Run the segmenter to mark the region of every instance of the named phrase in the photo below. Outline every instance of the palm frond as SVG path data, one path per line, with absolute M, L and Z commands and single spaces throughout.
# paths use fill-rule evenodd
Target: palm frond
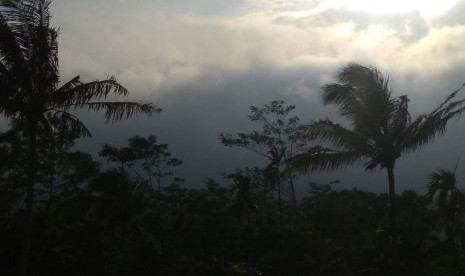
M 460 87 L 452 92 L 452 93 L 447 96 L 443 103 L 442 103 L 432 112 L 436 112 L 440 110 L 454 98 L 456 97 L 457 93 L 461 91 L 465 86 L 465 83 L 463 83 Z
M 88 102 L 95 100 L 106 99 L 109 93 L 113 92 L 114 95 L 126 97 L 129 93 L 127 89 L 116 81 L 115 77 L 110 77 L 109 79 L 101 81 L 98 80 L 87 83 L 82 83 L 79 81 L 79 77 L 75 77 L 75 78 L 54 92 L 52 97 L 54 102 L 60 105 L 75 105 L 79 103 L 83 103 Z
M 104 116 L 107 122 L 112 122 L 112 123 L 140 114 L 144 114 L 151 115 L 155 113 L 159 113 L 161 110 L 150 103 L 128 102 L 83 102 L 79 103 L 74 103 L 70 105 L 61 107 L 67 110 L 70 108 L 86 108 L 90 111 L 98 111 L 103 110 L 105 111 Z
M 376 69 L 378 68 L 371 66 L 367 67 L 361 65 L 357 63 L 349 63 L 348 65 L 342 68 L 338 75 L 338 82 L 342 84 L 348 85 L 353 91 L 353 92 L 358 94 L 362 98 L 370 98 L 374 94 L 376 95 L 375 99 L 382 100 L 388 100 L 390 97 L 390 92 L 388 86 L 388 78 L 385 78 L 381 72 Z
M 15 24 L 20 25 L 24 24 L 34 26 L 48 26 L 51 17 L 49 13 L 49 6 L 51 2 L 50 0 L 0 0 L 0 13 L 10 22 Z
M 66 83 L 64 84 L 53 93 L 58 95 L 64 93 L 64 91 L 67 91 L 72 89 L 82 84 L 82 82 L 80 82 L 80 76 L 77 76 L 75 77 Z
M 408 104 L 409 100 L 407 96 L 403 95 L 402 96 L 391 99 L 388 106 L 388 112 L 387 125 L 388 129 L 399 128 L 404 128 L 411 123 L 411 117 L 408 108 Z
M 318 170 L 329 171 L 333 170 L 340 169 L 348 165 L 352 165 L 360 161 L 364 156 L 358 152 L 354 151 L 340 151 L 322 147 L 318 146 L 312 148 L 306 152 L 301 154 L 297 155 L 290 160 L 291 167 L 297 171 L 297 172 L 306 173 L 310 170 L 312 172 Z
M 0 14 L 0 68 L 0 72 L 3 74 L 11 73 L 12 68 L 15 66 L 19 66 L 24 67 L 24 62 L 21 51 L 21 46 L 18 41 L 17 38 L 11 28 L 3 17 L 1 13 Z
M 427 193 L 426 195 L 430 202 L 434 203 L 437 207 L 443 217 L 449 216 L 454 217 L 463 211 L 460 207 L 460 201 L 463 196 L 462 192 L 457 189 L 455 173 L 451 171 L 447 170 L 440 169 L 428 175 Z
M 342 67 L 337 75 L 338 79 L 339 82 L 348 83 L 352 84 L 353 86 L 360 87 L 364 87 L 369 78 L 371 78 L 370 74 L 371 68 L 372 67 L 367 67 L 360 64 L 356 62 L 349 62 L 347 65 Z
M 387 140 L 391 141 L 395 148 L 401 148 L 403 144 L 407 138 L 405 137 L 406 133 L 405 131 L 411 124 L 411 118 L 410 114 L 408 110 L 408 104 L 409 100 L 407 96 L 401 96 L 391 100 L 389 115 L 385 132 Z
M 32 35 L 31 39 L 32 43 L 32 52 L 29 58 L 29 69 L 31 72 L 34 79 L 35 92 L 42 93 L 41 97 L 50 97 L 49 95 L 55 90 L 59 82 L 58 57 L 58 48 L 57 39 L 58 35 L 56 30 L 45 26 L 38 26 L 31 31 Z
M 322 87 L 323 91 L 322 98 L 325 105 L 331 104 L 338 105 L 348 105 L 348 103 L 356 102 L 356 100 L 354 96 L 351 92 L 351 88 L 349 85 L 345 84 L 336 83 L 333 83 L 325 85 Z
M 432 173 L 428 175 L 427 194 L 427 198 L 432 198 L 435 194 L 443 188 L 449 186 L 455 186 L 456 178 L 455 180 L 455 175 L 453 172 L 444 170 L 445 169 L 438 169 L 437 171 Z
M 318 138 L 322 139 L 324 141 L 329 141 L 335 146 L 340 149 L 352 151 L 366 152 L 370 152 L 370 150 L 373 150 L 373 146 L 367 138 L 362 137 L 357 133 L 346 128 L 339 124 L 335 123 L 328 119 L 321 119 L 315 121 L 308 126 L 308 130 L 307 134 L 313 138 L 313 139 Z
M 49 8 L 50 0 L 23 0 L 19 1 L 11 0 L 0 0 L 0 13 L 2 16 L 2 21 L 6 22 L 19 45 L 21 46 L 20 49 L 25 60 L 29 59 L 31 53 L 30 50 L 34 47 L 31 47 L 32 43 L 31 38 L 33 38 L 32 32 L 36 31 L 38 27 L 49 28 L 49 23 L 50 19 Z
M 73 132 L 78 134 L 82 137 L 90 137 L 91 135 L 90 131 L 89 130 L 84 124 L 81 120 L 72 114 L 63 110 L 54 110 L 50 113 L 52 113 L 57 122 L 56 128 L 59 130 L 68 130 L 65 132 Z
M 4 76 L 9 78 L 10 82 L 14 81 L 18 87 L 23 87 L 23 90 L 29 90 L 29 93 L 53 91 L 58 80 L 58 56 L 57 33 L 55 29 L 49 27 L 50 16 L 48 8 L 50 3 L 48 0 L 25 0 L 21 1 L 1 0 L 0 5 L 0 49 L 0 71 L 3 71 Z M 8 74 L 4 73 L 8 70 Z
M 347 66 L 342 68 L 338 75 L 338 83 L 334 83 L 323 86 L 323 101 L 327 104 L 332 104 L 337 105 L 340 115 L 349 119 L 352 123 L 355 131 L 366 136 L 371 136 L 380 141 L 383 134 L 383 130 L 387 128 L 387 120 L 389 119 L 391 98 L 387 80 L 375 67 L 367 67 L 352 63 Z
M 344 117 L 351 119 L 355 119 L 357 117 L 364 117 L 368 118 L 365 108 L 358 95 L 355 94 L 352 87 L 348 84 L 331 83 L 322 87 L 323 91 L 322 97 L 325 105 L 333 104 L 338 106 L 339 114 Z
M 405 139 L 403 146 L 403 150 L 408 151 L 414 151 L 431 141 L 433 141 L 438 136 L 443 135 L 450 119 L 460 116 L 465 110 L 465 100 L 459 100 L 451 102 L 451 98 L 455 97 L 456 92 L 453 92 L 440 106 L 442 108 L 438 108 L 427 114 L 423 114 L 419 116 L 410 124 L 406 130 Z

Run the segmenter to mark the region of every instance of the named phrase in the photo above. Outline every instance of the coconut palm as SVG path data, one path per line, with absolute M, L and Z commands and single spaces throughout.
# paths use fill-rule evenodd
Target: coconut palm
M 389 86 L 389 79 L 384 77 L 382 73 L 372 66 L 366 67 L 356 63 L 351 63 L 341 69 L 337 76 L 337 82 L 323 86 L 323 100 L 325 104 L 332 104 L 338 107 L 339 115 L 351 123 L 349 128 L 328 119 L 317 120 L 308 125 L 307 135 L 313 139 L 319 138 L 325 143 L 293 158 L 294 166 L 304 171 L 313 170 L 333 170 L 362 161 L 366 170 L 378 168 L 386 169 L 388 177 L 390 210 L 390 222 L 391 234 L 395 235 L 396 224 L 395 207 L 395 190 L 394 169 L 396 161 L 402 154 L 416 151 L 439 135 L 443 135 L 449 120 L 461 114 L 465 107 L 464 100 L 454 101 L 456 95 L 460 89 L 453 92 L 435 109 L 429 113 L 423 114 L 412 120 L 408 111 L 408 99 L 405 95 L 396 97 L 392 95 Z
M 457 182 L 455 176 L 455 172 L 441 169 L 428 175 L 427 194 L 428 198 L 436 207 L 445 230 L 448 240 L 453 246 L 454 250 L 456 253 L 460 252 L 461 246 L 461 235 L 460 231 L 464 213 L 464 195 L 456 186 Z
M 112 77 L 102 81 L 83 83 L 76 77 L 61 85 L 59 76 L 58 61 L 57 29 L 50 27 L 49 0 L 0 0 L 0 114 L 9 119 L 19 118 L 27 124 L 29 145 L 29 158 L 27 167 L 26 196 L 26 202 L 27 224 L 25 233 L 21 265 L 21 275 L 27 275 L 27 266 L 30 246 L 33 202 L 34 178 L 37 166 L 36 141 L 38 123 L 48 125 L 46 114 L 57 116 L 61 124 L 79 130 L 82 135 L 90 135 L 89 131 L 81 121 L 71 113 L 74 109 L 85 108 L 91 111 L 104 110 L 104 115 L 107 121 L 114 122 L 140 113 L 151 114 L 158 111 L 151 103 L 125 102 L 109 101 L 110 96 L 127 96 L 129 92 Z

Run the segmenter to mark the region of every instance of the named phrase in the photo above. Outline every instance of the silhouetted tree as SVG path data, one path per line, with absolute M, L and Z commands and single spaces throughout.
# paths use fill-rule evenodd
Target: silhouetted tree
M 303 152 L 306 148 L 306 140 L 302 135 L 305 129 L 299 122 L 298 116 L 290 117 L 289 115 L 296 107 L 291 105 L 287 106 L 284 101 L 275 100 L 260 107 L 250 106 L 251 114 L 249 117 L 252 122 L 258 122 L 261 126 L 261 130 L 248 133 L 238 133 L 236 138 L 229 134 L 220 133 L 219 138 L 225 146 L 237 146 L 245 148 L 254 152 L 266 158 L 269 163 L 266 168 L 265 173 L 266 178 L 271 186 L 277 190 L 279 204 L 281 205 L 282 196 L 287 190 L 283 189 L 283 185 L 286 181 L 289 187 L 284 187 L 290 189 L 290 196 L 294 205 L 296 205 L 295 182 L 296 175 L 290 165 L 290 160 L 296 155 Z
M 332 185 L 322 184 L 310 183 L 310 190 L 308 195 L 302 199 L 302 210 L 304 219 L 318 232 L 320 236 L 331 241 L 332 245 L 338 248 L 337 254 L 339 259 L 344 260 L 352 271 L 357 271 L 369 269 L 379 270 L 380 268 L 377 262 L 380 257 L 374 245 L 369 244 L 370 240 L 375 240 L 380 222 L 385 215 L 387 198 L 385 195 L 378 195 L 357 189 L 349 190 L 337 190 L 333 189 Z
M 123 170 L 128 168 L 141 180 L 147 181 L 151 187 L 155 190 L 153 186 L 156 183 L 158 193 L 161 193 L 164 180 L 171 178 L 171 182 L 183 182 L 183 179 L 175 176 L 171 169 L 182 164 L 182 161 L 171 156 L 171 154 L 168 150 L 168 145 L 166 144 L 159 143 L 156 136 L 150 136 L 147 138 L 135 136 L 128 139 L 128 147 L 124 147 L 118 148 L 112 145 L 105 144 L 99 154 L 103 157 L 106 157 L 108 161 L 119 162 Z M 143 177 L 144 174 L 147 178 Z
M 323 86 L 323 100 L 325 104 L 335 104 L 338 108 L 339 114 L 351 124 L 350 129 L 328 119 L 317 120 L 308 125 L 307 136 L 313 139 L 319 138 L 328 143 L 333 144 L 334 149 L 327 145 L 316 147 L 305 153 L 300 154 L 293 159 L 294 166 L 302 171 L 321 169 L 326 170 L 333 170 L 362 161 L 366 170 L 378 168 L 387 170 L 389 189 L 390 221 L 391 234 L 395 236 L 396 224 L 395 191 L 394 169 L 396 160 L 403 154 L 415 151 L 445 132 L 448 121 L 462 113 L 465 108 L 464 100 L 453 101 L 460 89 L 453 92 L 439 106 L 429 113 L 423 114 L 412 120 L 408 111 L 408 99 L 405 95 L 396 97 L 392 96 L 389 86 L 389 80 L 375 67 L 366 67 L 356 63 L 351 63 L 339 70 L 337 82 Z
M 32 226 L 34 179 L 37 168 L 36 136 L 38 124 L 48 124 L 45 114 L 50 113 L 56 114 L 63 124 L 68 124 L 79 130 L 83 135 L 89 135 L 89 131 L 79 119 L 69 112 L 77 108 L 86 108 L 90 110 L 105 110 L 105 119 L 113 122 L 130 117 L 138 113 L 152 114 L 156 109 L 150 103 L 124 102 L 114 102 L 106 101 L 107 96 L 112 92 L 117 96 L 127 96 L 129 92 L 112 77 L 106 80 L 83 83 L 76 77 L 60 86 L 58 63 L 57 29 L 50 27 L 49 0 L 1 0 L 0 5 L 0 113 L 8 118 L 20 118 L 28 124 L 27 134 L 29 138 L 29 155 L 27 169 L 26 211 L 27 215 L 25 229 L 23 251 L 21 255 L 21 275 L 27 275 L 27 267 L 29 256 Z
M 67 128 L 63 127 L 56 129 L 51 133 L 45 125 L 38 125 L 37 130 L 37 172 L 35 178 L 35 194 L 44 202 L 51 203 L 55 197 L 60 198 L 73 195 L 76 189 L 83 189 L 85 185 L 92 177 L 97 175 L 99 171 L 99 164 L 91 159 L 90 154 L 76 150 L 72 150 L 75 140 L 80 137 L 80 133 L 73 128 Z M 3 177 L 5 183 L 12 184 L 18 189 L 22 188 L 21 183 L 26 182 L 26 177 L 23 164 L 27 163 L 28 157 L 27 151 L 28 145 L 28 140 L 25 136 L 26 128 L 26 122 L 16 119 L 9 124 L 10 128 L 7 132 L 0 136 L 0 144 L 8 151 L 7 156 L 10 159 L 7 166 L 4 166 L 3 173 L 0 169 L 0 177 Z M 46 114 L 47 120 L 53 125 L 58 120 L 54 115 Z
M 258 206 L 265 200 L 268 195 L 265 189 L 265 181 L 262 169 L 256 168 L 246 168 L 243 170 L 239 169 L 234 173 L 224 175 L 225 178 L 233 181 L 233 183 L 230 187 L 234 200 L 233 207 L 235 212 L 248 228 L 250 227 L 252 216 L 256 210 L 262 207 Z
M 465 196 L 456 186 L 457 182 L 455 176 L 455 172 L 441 169 L 428 175 L 427 196 L 431 203 L 436 207 L 439 214 L 441 223 L 445 230 L 448 240 L 452 245 L 455 253 L 459 253 L 462 247 L 463 225 L 463 220 L 465 204 Z

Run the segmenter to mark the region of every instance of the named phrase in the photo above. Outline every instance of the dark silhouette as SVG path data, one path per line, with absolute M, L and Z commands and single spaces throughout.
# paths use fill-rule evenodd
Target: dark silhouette
M 456 100 L 457 90 L 433 111 L 410 119 L 407 96 L 392 97 L 386 78 L 375 68 L 352 63 L 340 70 L 337 82 L 323 87 L 323 102 L 337 105 L 341 116 L 352 124 L 346 128 L 325 118 L 303 127 L 297 117 L 290 116 L 294 108 L 279 100 L 259 107 L 252 106 L 249 119 L 260 124 L 260 130 L 234 135 L 220 134 L 223 145 L 247 148 L 267 158 L 266 168 L 244 168 L 223 176 L 222 183 L 207 179 L 199 189 L 182 188 L 183 181 L 176 176 L 181 161 L 171 156 L 167 144 L 161 144 L 155 136 L 132 136 L 124 148 L 105 144 L 100 154 L 109 164 L 100 164 L 89 154 L 73 149 L 75 139 L 91 134 L 84 124 L 71 113 L 77 108 L 103 112 L 107 122 L 115 122 L 139 114 L 151 114 L 160 111 L 150 103 L 114 102 L 109 99 L 128 96 L 128 91 L 112 77 L 105 80 L 82 83 L 78 77 L 60 86 L 58 63 L 57 30 L 49 26 L 49 0 L 0 0 L 0 114 L 10 120 L 10 130 L 0 134 L 0 275 L 50 275 L 170 275 L 229 275 L 233 276 L 260 275 L 465 275 L 465 255 L 462 251 L 465 226 L 463 222 L 463 193 L 456 185 L 455 172 L 440 170 L 430 175 L 427 194 L 423 195 L 410 191 L 395 195 L 394 170 L 395 162 L 403 154 L 417 150 L 444 132 L 449 120 L 461 114 L 465 108 L 465 100 Z M 356 189 L 348 190 L 332 189 L 338 180 L 325 185 L 309 182 L 309 192 L 299 199 L 294 190 L 295 170 L 335 169 L 364 160 L 365 169 L 387 169 L 390 194 L 376 194 Z M 310 148 L 308 140 L 322 139 L 323 145 Z M 200 185 L 187 181 L 187 188 Z M 121 166 L 113 169 L 111 162 L 118 162 Z M 281 200 L 287 194 L 290 201 Z
M 163 182 L 170 184 L 183 182 L 183 179 L 174 175 L 172 168 L 182 165 L 182 161 L 176 158 L 172 157 L 167 144 L 159 143 L 157 137 L 152 135 L 146 138 L 138 136 L 135 136 L 128 139 L 128 147 L 118 148 L 109 144 L 104 144 L 99 154 L 101 157 L 105 157 L 108 161 L 117 162 L 121 164 L 121 169 L 125 172 L 127 168 L 141 181 L 147 182 L 153 191 L 160 195 L 162 191 Z
M 58 50 L 57 38 L 58 34 L 56 29 L 50 27 L 49 0 L 28 0 L 20 1 L 6 0 L 0 2 L 0 113 L 8 118 L 19 118 L 27 123 L 28 127 L 27 134 L 29 138 L 29 154 L 27 168 L 26 210 L 27 215 L 24 238 L 23 252 L 21 256 L 21 275 L 27 275 L 27 271 L 31 239 L 33 208 L 34 179 L 37 169 L 36 137 L 38 124 L 49 125 L 46 114 L 53 114 L 59 117 L 60 124 L 67 125 L 79 130 L 82 135 L 90 135 L 89 131 L 80 120 L 69 112 L 77 108 L 86 108 L 90 110 L 105 110 L 105 118 L 109 121 L 114 122 L 140 113 L 151 114 L 157 110 L 151 103 L 124 102 L 115 102 L 105 101 L 111 92 L 116 96 L 128 96 L 128 91 L 111 76 L 106 80 L 83 83 L 76 77 L 59 87 Z
M 272 188 L 277 191 L 278 199 L 281 205 L 283 195 L 290 194 L 293 204 L 296 205 L 295 183 L 296 174 L 290 166 L 290 160 L 296 155 L 303 152 L 307 149 L 306 140 L 303 135 L 305 128 L 299 121 L 297 116 L 290 117 L 291 112 L 296 108 L 291 105 L 287 106 L 284 101 L 276 101 L 266 104 L 262 107 L 250 106 L 251 114 L 249 117 L 251 121 L 259 123 L 262 128 L 258 131 L 254 131 L 250 133 L 238 133 L 236 138 L 230 134 L 220 134 L 219 138 L 225 146 L 236 146 L 245 148 L 254 152 L 266 158 L 269 163 L 265 170 L 265 176 Z
M 436 209 L 440 215 L 441 228 L 445 230 L 449 244 L 452 244 L 453 254 L 460 254 L 462 247 L 462 242 L 464 234 L 463 229 L 463 222 L 465 207 L 465 195 L 458 188 L 456 179 L 455 170 L 453 171 L 440 169 L 428 175 L 427 192 L 426 196 Z
M 408 109 L 408 98 L 404 95 L 396 97 L 392 96 L 388 79 L 373 66 L 368 67 L 355 63 L 350 63 L 339 71 L 336 82 L 323 86 L 323 103 L 337 105 L 340 115 L 350 123 L 349 129 L 328 119 L 317 120 L 308 125 L 308 137 L 315 139 L 319 138 L 326 143 L 332 144 L 334 148 L 323 146 L 314 148 L 306 153 L 300 154 L 293 159 L 294 166 L 302 171 L 321 169 L 326 170 L 336 169 L 362 161 L 364 162 L 364 168 L 368 170 L 377 168 L 386 169 L 388 177 L 390 214 L 390 231 L 396 244 L 396 217 L 394 169 L 396 160 L 404 154 L 418 150 L 436 137 L 444 133 L 449 120 L 460 115 L 465 108 L 464 100 L 454 100 L 459 89 L 448 96 L 444 102 L 431 112 L 418 116 L 412 121 Z
M 397 273 L 390 274 L 390 256 L 386 253 L 390 248 L 391 236 L 384 229 L 389 198 L 387 194 L 376 194 L 356 189 L 349 190 L 333 189 L 333 181 L 326 185 L 310 184 L 309 193 L 295 203 L 300 217 L 294 220 L 295 206 L 289 202 L 280 208 L 278 199 L 265 190 L 266 180 L 261 169 L 238 170 L 225 176 L 223 185 L 210 179 L 200 189 L 187 189 L 178 184 L 162 185 L 160 194 L 154 197 L 143 167 L 144 159 L 125 161 L 125 169 L 111 169 L 112 162 L 100 166 L 87 154 L 75 151 L 69 145 L 79 136 L 72 132 L 62 132 L 55 142 L 56 161 L 52 175 L 49 166 L 49 135 L 44 127 L 38 126 L 38 171 L 35 178 L 34 229 L 31 253 L 30 271 L 38 275 L 245 275 L 459 275 L 465 274 L 464 255 L 446 250 L 442 229 L 443 217 L 439 209 L 432 205 L 427 196 L 409 190 L 397 196 L 398 215 L 399 259 Z M 14 124 L 8 133 L 0 135 L 0 155 L 7 154 L 12 162 L 0 168 L 0 275 L 17 275 L 16 258 L 21 253 L 16 242 L 21 239 L 24 212 L 17 204 L 23 201 L 21 181 L 26 178 L 22 172 L 22 165 L 27 158 L 27 139 L 20 139 L 25 127 Z M 128 156 L 146 152 L 144 138 L 134 135 L 137 146 Z M 52 192 L 47 184 L 52 179 L 55 184 Z M 139 172 L 142 178 L 136 177 L 131 167 Z M 458 230 L 463 231 L 463 224 L 457 224 Z

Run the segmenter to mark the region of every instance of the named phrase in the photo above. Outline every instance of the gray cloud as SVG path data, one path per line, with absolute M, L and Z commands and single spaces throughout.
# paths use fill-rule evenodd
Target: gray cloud
M 464 61 L 464 26 L 460 25 L 444 28 L 433 28 L 417 13 L 376 17 L 363 13 L 344 10 L 333 10 L 302 18 L 255 13 L 229 17 L 216 17 L 180 14 L 172 15 L 160 13 L 154 3 L 141 11 L 126 3 L 121 1 L 119 6 L 99 11 L 98 7 L 107 1 L 95 1 L 96 11 L 81 14 L 78 9 L 71 15 L 64 12 L 64 7 L 80 5 L 64 1 L 58 13 L 66 16 L 56 21 L 63 22 L 60 43 L 60 54 L 63 76 L 68 77 L 77 74 L 100 77 L 106 73 L 115 75 L 133 91 L 145 95 L 169 87 L 188 84 L 209 75 L 209 81 L 223 78 L 222 74 L 244 72 L 255 66 L 282 68 L 309 65 L 336 66 L 351 60 L 373 63 L 388 70 L 393 67 L 405 74 L 412 73 L 424 76 L 449 69 Z M 122 15 L 118 12 L 124 8 L 129 10 Z
M 414 115 L 429 110 L 464 81 L 465 47 L 465 25 L 457 23 L 433 23 L 415 12 L 402 15 L 386 15 L 375 17 L 367 13 L 341 9 L 301 16 L 286 11 L 293 11 L 305 2 L 274 1 L 273 11 L 258 9 L 265 1 L 186 1 L 120 1 L 108 0 L 82 1 L 60 0 L 53 3 L 54 24 L 61 27 L 60 46 L 61 71 L 64 80 L 78 74 L 88 81 L 112 73 L 131 90 L 135 98 L 157 102 L 165 111 L 153 118 L 139 118 L 113 126 L 102 127 L 103 120 L 95 119 L 96 114 L 81 114 L 94 133 L 94 138 L 80 141 L 79 146 L 97 152 L 100 144 L 110 142 L 124 145 L 131 135 L 158 135 L 162 142 L 169 143 L 174 155 L 185 161 L 182 171 L 191 183 L 197 184 L 207 177 L 218 177 L 220 172 L 229 172 L 238 167 L 262 164 L 263 160 L 246 152 L 223 147 L 216 138 L 220 132 L 236 133 L 253 129 L 247 118 L 249 105 L 262 105 L 277 98 L 297 106 L 296 112 L 303 122 L 326 116 L 338 121 L 334 107 L 324 107 L 319 99 L 320 86 L 330 81 L 339 67 L 352 60 L 375 65 L 391 76 L 392 87 L 396 95 L 407 94 L 411 100 L 411 108 Z M 421 189 L 427 173 L 439 167 L 450 168 L 462 152 L 463 130 L 459 122 L 450 127 L 448 135 L 420 153 L 409 155 L 399 161 L 397 173 L 401 190 L 407 187 Z M 385 172 L 363 172 L 361 168 L 356 167 L 335 173 L 318 173 L 313 179 L 321 182 L 342 179 L 341 187 L 359 186 L 376 191 L 386 191 Z M 310 10 L 319 2 L 306 2 Z
M 320 87 L 323 82 L 322 71 L 331 76 L 337 68 L 311 67 L 302 67 L 286 70 L 276 70 L 268 68 L 258 68 L 242 73 L 232 74 L 220 83 L 206 82 L 200 81 L 162 93 L 160 97 L 152 98 L 165 109 L 163 113 L 152 118 L 139 118 L 113 126 L 102 127 L 103 120 L 94 120 L 95 113 L 85 116 L 95 137 L 81 141 L 80 146 L 97 153 L 99 144 L 112 142 L 123 146 L 131 135 L 157 135 L 162 142 L 169 143 L 172 154 L 185 161 L 179 173 L 188 179 L 188 184 L 195 187 L 200 187 L 206 178 L 220 179 L 220 172 L 231 172 L 240 167 L 265 165 L 267 161 L 245 150 L 223 147 L 217 138 L 220 132 L 231 133 L 246 132 L 258 127 L 248 121 L 249 105 L 261 105 L 275 99 L 282 99 L 291 104 L 296 105 L 296 113 L 304 124 L 318 118 L 328 117 L 342 123 L 333 106 L 322 106 L 320 95 Z M 410 154 L 400 159 L 397 165 L 396 176 L 399 180 L 398 190 L 408 189 L 422 190 L 428 173 L 440 167 L 449 168 L 455 164 L 456 159 L 464 154 L 465 148 L 450 145 L 461 145 L 465 135 L 462 130 L 463 122 L 459 121 L 452 124 L 447 134 L 418 153 Z M 441 75 L 431 81 L 438 84 L 428 88 L 428 83 L 420 85 L 402 81 L 396 74 L 391 74 L 393 92 L 397 95 L 407 93 L 412 100 L 412 116 L 427 111 L 442 101 L 445 95 L 453 90 L 461 77 L 458 73 L 445 78 Z M 341 180 L 340 188 L 357 187 L 378 192 L 386 192 L 386 177 L 384 171 L 363 171 L 361 164 L 340 171 L 327 173 L 319 173 L 304 176 L 299 191 L 305 191 L 305 182 L 312 181 L 325 183 L 335 179 Z M 420 93 L 419 89 L 428 89 L 437 92 L 425 97 L 417 97 Z M 465 173 L 460 167 L 458 175 Z

